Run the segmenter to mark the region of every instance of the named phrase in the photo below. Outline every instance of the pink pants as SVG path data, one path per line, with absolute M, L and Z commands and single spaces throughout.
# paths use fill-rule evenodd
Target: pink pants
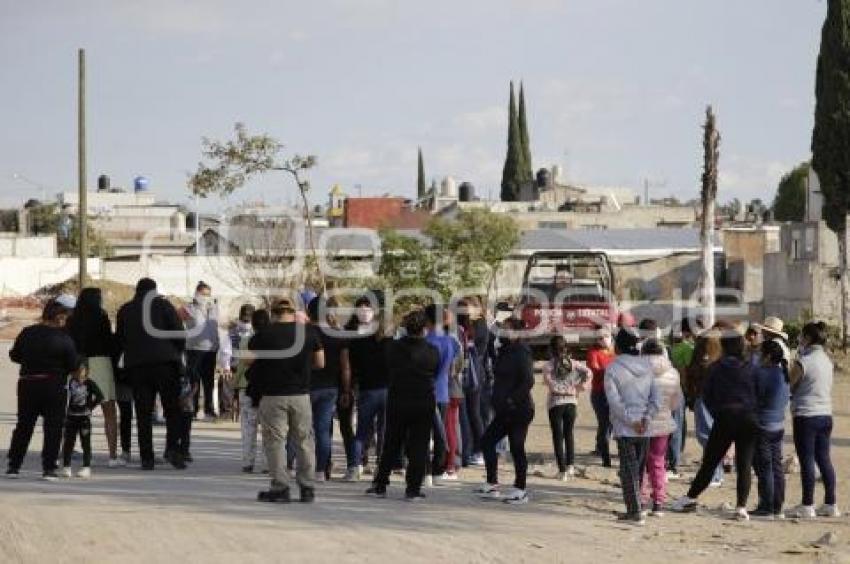
M 446 415 L 445 428 L 447 441 L 446 464 L 446 472 L 453 473 L 456 471 L 456 455 L 459 454 L 459 440 L 458 433 L 460 406 L 463 399 L 451 398 L 447 410 Z
M 651 438 L 649 447 L 644 475 L 641 481 L 641 496 L 643 505 L 648 507 L 650 498 L 650 487 L 652 501 L 659 504 L 663 504 L 666 500 L 666 455 L 669 436 L 665 435 Z

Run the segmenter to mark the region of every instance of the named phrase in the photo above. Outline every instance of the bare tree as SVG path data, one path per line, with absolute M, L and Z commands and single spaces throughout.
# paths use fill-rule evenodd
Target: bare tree
M 283 156 L 284 146 L 274 138 L 265 134 L 249 136 L 244 125 L 238 122 L 234 127 L 236 139 L 223 142 L 204 138 L 202 142 L 202 153 L 211 163 L 200 162 L 197 170 L 190 178 L 188 184 L 192 193 L 201 197 L 205 197 L 211 194 L 228 195 L 244 185 L 251 177 L 272 172 L 282 172 L 291 177 L 298 189 L 301 197 L 304 217 L 307 227 L 307 236 L 313 263 L 318 264 L 313 234 L 312 222 L 307 196 L 310 186 L 303 174 L 317 164 L 317 158 L 313 155 L 294 155 L 288 158 Z M 324 277 L 320 271 L 318 274 L 322 291 L 326 289 Z
M 706 110 L 706 119 L 704 127 L 704 170 L 702 176 L 701 201 L 702 210 L 700 238 L 701 242 L 702 265 L 701 274 L 701 300 L 704 311 L 704 320 L 705 326 L 709 327 L 715 323 L 715 287 L 714 254 L 715 207 L 717 191 L 720 134 L 716 127 L 715 115 L 710 104 Z

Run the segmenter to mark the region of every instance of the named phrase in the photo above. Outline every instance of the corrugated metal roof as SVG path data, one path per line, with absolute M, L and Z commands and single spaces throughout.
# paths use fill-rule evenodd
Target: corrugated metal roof
M 591 250 L 614 251 L 667 251 L 700 250 L 700 234 L 698 229 L 690 228 L 641 228 L 637 229 L 606 229 L 602 230 L 588 229 L 572 230 L 542 229 L 523 231 L 519 247 L 523 250 Z M 715 246 L 719 244 L 715 235 Z

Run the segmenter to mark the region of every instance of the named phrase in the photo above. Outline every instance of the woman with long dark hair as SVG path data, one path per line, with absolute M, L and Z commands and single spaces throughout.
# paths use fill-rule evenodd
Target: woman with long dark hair
M 716 468 L 730 447 L 735 444 L 737 475 L 737 494 L 735 518 L 744 521 L 749 519 L 746 504 L 751 486 L 752 463 L 759 432 L 756 416 L 757 405 L 755 377 L 752 365 L 745 357 L 746 346 L 742 332 L 728 325 L 722 325 L 717 328 L 722 332 L 721 340 L 722 358 L 710 366 L 702 391 L 702 399 L 713 420 L 701 465 L 686 495 L 674 503 L 673 510 L 680 512 L 692 511 L 696 509 L 698 497 L 709 485 Z
M 94 382 L 103 394 L 101 408 L 104 418 L 104 425 L 109 455 L 108 467 L 114 467 L 125 465 L 124 459 L 119 458 L 117 450 L 118 434 L 118 421 L 116 407 L 117 392 L 115 377 L 114 364 L 117 359 L 117 346 L 108 315 L 103 307 L 102 291 L 98 288 L 87 287 L 80 292 L 75 309 L 68 322 L 67 328 L 79 353 L 88 360 L 89 379 Z
M 782 449 L 785 413 L 790 396 L 788 367 L 782 346 L 773 339 L 761 343 L 760 347 L 755 356 L 758 363 L 756 370 L 756 390 L 758 406 L 759 437 L 754 462 L 758 483 L 759 504 L 751 515 L 766 518 L 782 517 L 782 507 L 784 502 L 785 480 L 782 465 Z
M 52 299 L 45 306 L 40 323 L 26 328 L 18 335 L 9 353 L 10 359 L 20 365 L 20 375 L 17 386 L 17 423 L 13 433 L 8 455 L 7 477 L 17 478 L 28 448 L 38 417 L 43 419 L 42 475 L 45 480 L 52 481 L 57 480 L 56 465 L 60 447 L 62 426 L 65 415 L 67 397 L 66 388 L 68 375 L 79 368 L 81 360 L 73 341 L 64 329 L 71 310 Z
M 533 356 L 529 347 L 520 338 L 520 334 L 526 327 L 520 318 L 509 318 L 505 324 L 507 330 L 500 337 L 503 341 L 494 370 L 493 404 L 495 415 L 481 439 L 486 468 L 486 482 L 477 489 L 477 493 L 488 498 L 501 499 L 508 504 L 523 504 L 528 502 L 528 495 L 526 491 L 527 463 L 525 444 L 529 427 L 534 417 L 534 403 L 530 393 L 534 383 L 533 366 Z M 498 454 L 495 446 L 507 436 L 515 470 L 514 488 L 504 493 L 500 492 L 498 478 Z

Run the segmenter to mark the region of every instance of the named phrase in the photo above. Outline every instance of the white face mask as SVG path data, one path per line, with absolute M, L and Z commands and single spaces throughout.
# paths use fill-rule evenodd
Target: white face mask
M 367 324 L 372 322 L 374 318 L 374 312 L 371 307 L 365 306 L 357 307 L 356 314 L 358 321 L 362 324 Z
M 196 293 L 195 297 L 195 301 L 200 305 L 208 305 L 212 300 L 210 296 L 205 294 L 197 293 Z

